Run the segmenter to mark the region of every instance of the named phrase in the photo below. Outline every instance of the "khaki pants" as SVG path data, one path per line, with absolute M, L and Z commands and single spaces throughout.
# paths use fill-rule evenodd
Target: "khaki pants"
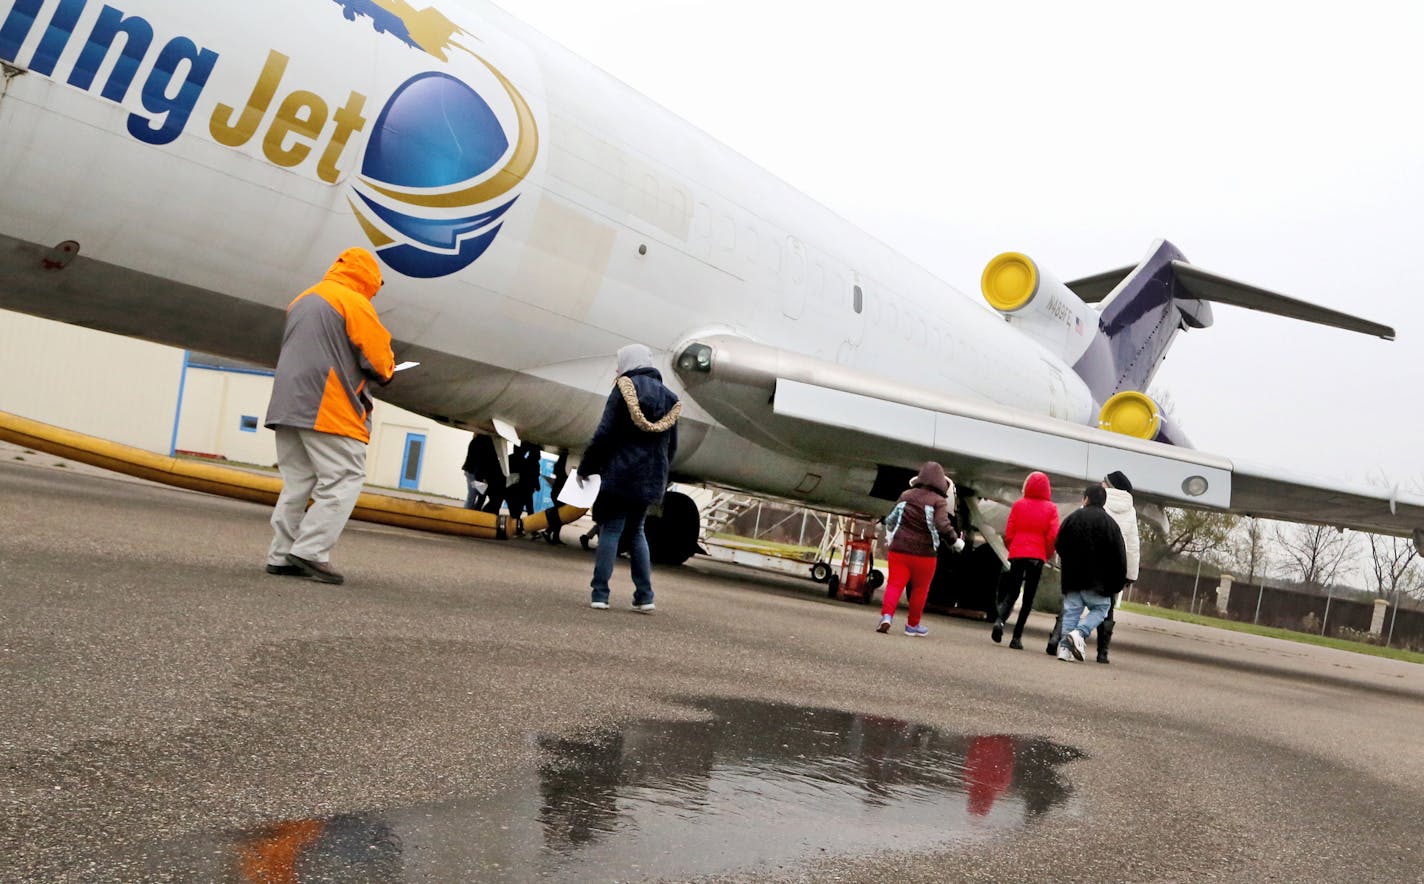
M 271 518 L 274 535 L 267 557 L 268 564 L 284 565 L 287 552 L 315 562 L 327 562 L 361 492 L 365 477 L 366 444 L 345 436 L 305 429 L 279 427 L 275 429 L 279 471 L 283 480 L 283 488 Z

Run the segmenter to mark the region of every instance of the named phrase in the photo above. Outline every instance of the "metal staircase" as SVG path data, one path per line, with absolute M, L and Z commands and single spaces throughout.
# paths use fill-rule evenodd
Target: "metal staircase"
M 759 499 L 728 491 L 716 491 L 712 496 L 701 508 L 701 537 L 704 541 L 713 534 L 724 532 L 738 517 L 761 504 Z

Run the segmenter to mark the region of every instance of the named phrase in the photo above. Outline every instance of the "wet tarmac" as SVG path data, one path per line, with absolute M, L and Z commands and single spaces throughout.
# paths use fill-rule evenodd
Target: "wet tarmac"
M 539 763 L 491 800 L 446 802 L 313 819 L 286 820 L 186 843 L 156 845 L 143 862 L 148 869 L 213 881 L 233 874 L 234 880 L 379 881 L 433 880 L 446 871 L 481 869 L 485 878 L 532 876 L 548 881 L 620 880 L 627 876 L 679 880 L 714 874 L 782 869 L 831 855 L 852 856 L 887 848 L 914 850 L 1004 837 L 1053 812 L 1073 813 L 1072 791 L 1061 768 L 1082 753 L 1040 738 L 998 734 L 967 737 L 893 718 L 724 698 L 685 700 L 695 720 L 644 720 L 573 736 L 538 735 Z
M 626 569 L 616 573 L 613 611 L 588 609 L 589 553 L 539 542 L 471 541 L 353 523 L 336 551 L 349 582 L 340 588 L 262 573 L 266 508 L 55 465 L 41 455 L 15 461 L 0 449 L 0 881 L 683 881 L 1424 881 L 1416 822 L 1424 816 L 1424 667 L 1129 615 L 1120 620 L 1112 665 L 1072 664 L 990 643 L 984 625 L 931 615 L 927 639 L 876 634 L 874 611 L 826 600 L 815 583 L 702 560 L 656 572 L 657 614 L 632 613 Z M 1034 615 L 1025 643 L 1038 646 L 1051 621 Z

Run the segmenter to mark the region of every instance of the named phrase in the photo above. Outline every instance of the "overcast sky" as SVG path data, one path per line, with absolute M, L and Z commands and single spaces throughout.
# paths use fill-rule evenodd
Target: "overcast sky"
M 1395 326 L 1395 343 L 1218 305 L 1215 327 L 1179 337 L 1154 385 L 1171 395 L 1176 416 L 1198 448 L 1231 457 L 1359 481 L 1381 469 L 1404 481 L 1422 477 L 1420 391 L 1424 384 L 1424 219 L 1424 3 L 1368 0 L 1346 4 L 1195 2 L 1188 4 L 989 2 L 932 4 L 892 0 L 854 6 L 797 0 L 499 0 L 500 6 L 747 156 L 976 299 L 984 262 L 1003 250 L 1024 251 L 1064 281 L 1137 262 L 1156 238 L 1167 238 L 1204 269 Z

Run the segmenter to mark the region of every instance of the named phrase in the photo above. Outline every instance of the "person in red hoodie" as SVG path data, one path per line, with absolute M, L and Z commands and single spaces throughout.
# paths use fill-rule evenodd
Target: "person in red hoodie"
M 1023 599 L 1010 644 L 1012 649 L 1022 649 L 1022 636 L 1033 602 L 1045 562 L 1053 558 L 1059 526 L 1058 507 L 1052 502 L 1050 481 L 1044 473 L 1035 471 L 1029 474 L 1024 483 L 1022 496 L 1011 509 L 1004 532 L 1004 540 L 1008 550 L 1009 568 L 1001 582 L 998 597 L 997 614 L 991 635 L 993 642 L 1001 642 L 1005 624 L 1022 587 Z
M 955 493 L 953 483 L 938 462 L 925 462 L 884 522 L 888 548 L 889 576 L 884 595 L 881 619 L 876 630 L 881 634 L 890 630 L 901 595 L 907 584 L 911 586 L 909 609 L 905 635 L 923 638 L 929 631 L 920 621 L 937 563 L 937 552 L 941 541 L 951 544 L 956 552 L 963 549 L 964 543 L 951 524 L 949 513 Z

